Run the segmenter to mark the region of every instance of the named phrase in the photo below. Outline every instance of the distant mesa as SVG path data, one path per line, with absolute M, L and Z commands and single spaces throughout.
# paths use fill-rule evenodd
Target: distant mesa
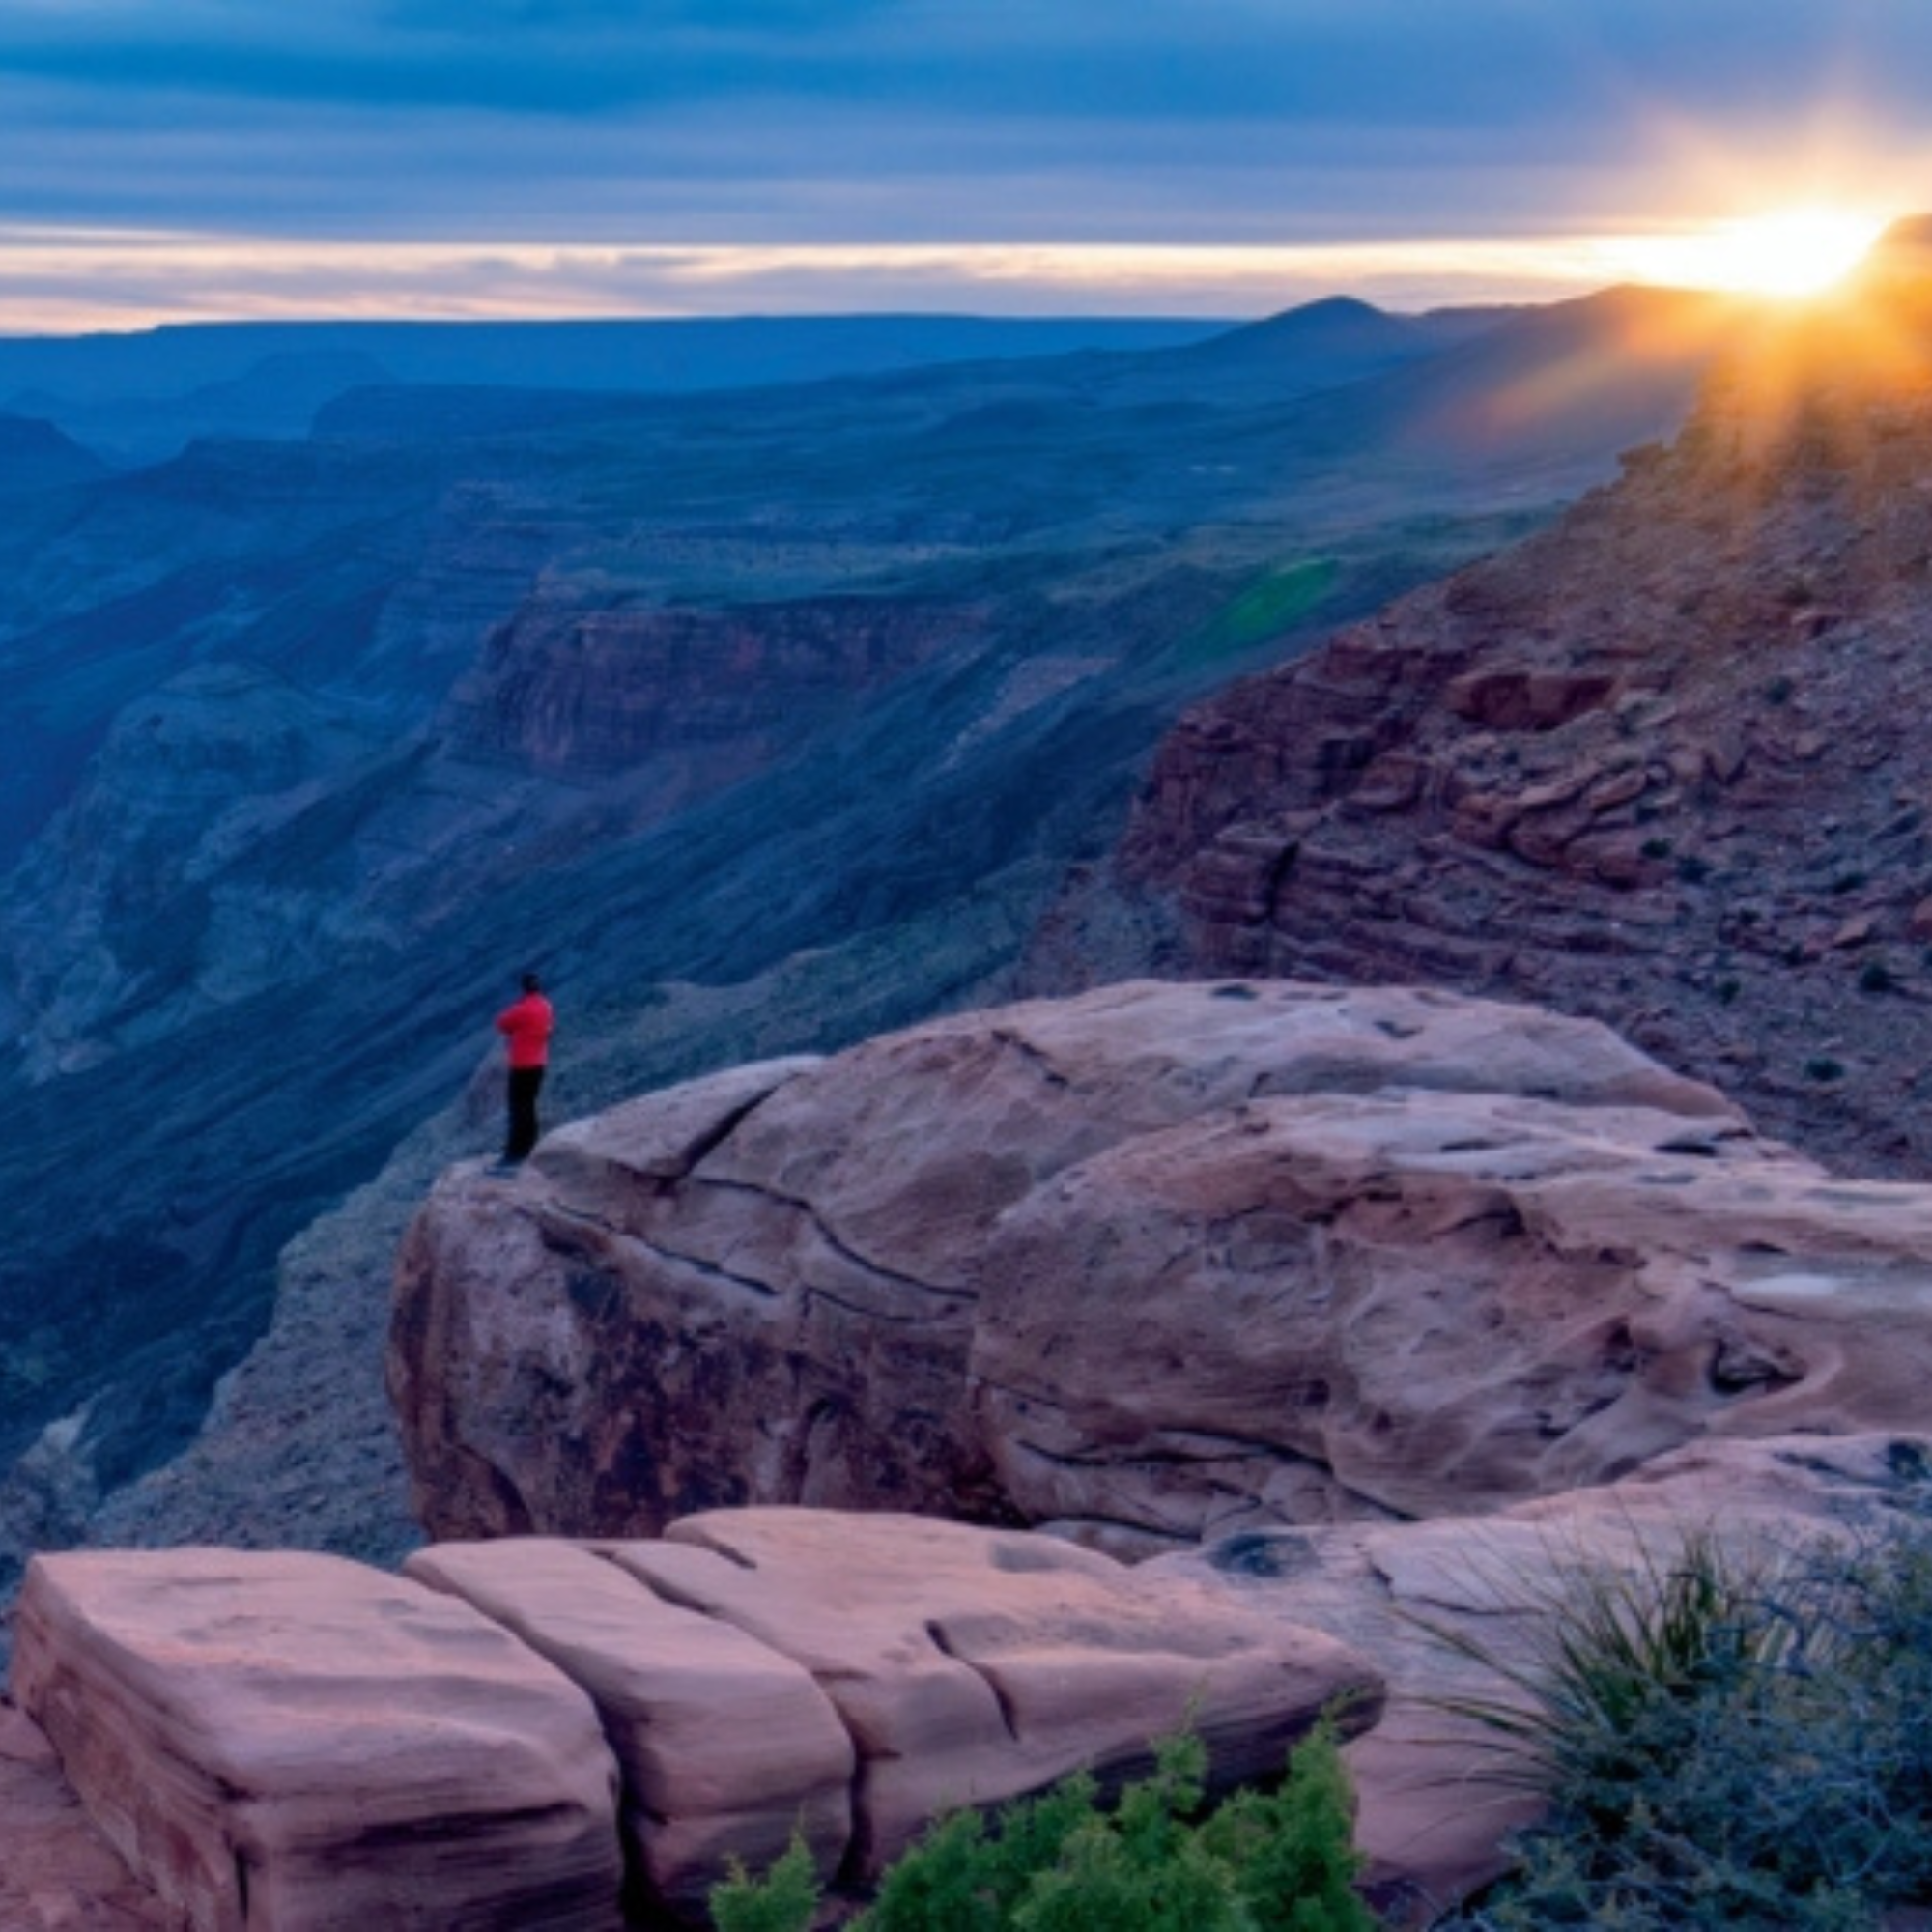
M 46 419 L 20 414 L 0 414 L 0 497 L 29 495 L 93 481 L 108 473 L 107 464 Z

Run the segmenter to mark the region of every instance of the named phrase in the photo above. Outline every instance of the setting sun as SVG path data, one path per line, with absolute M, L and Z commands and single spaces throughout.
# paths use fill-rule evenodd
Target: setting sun
M 1868 212 L 1809 205 L 1717 223 L 1693 232 L 1647 239 L 1626 250 L 1629 267 L 1644 280 L 1784 298 L 1809 297 L 1830 288 L 1857 266 L 1885 229 L 1886 217 Z

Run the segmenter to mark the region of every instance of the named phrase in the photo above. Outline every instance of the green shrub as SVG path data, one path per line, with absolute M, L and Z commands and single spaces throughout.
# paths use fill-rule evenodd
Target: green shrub
M 788 1848 L 762 1880 L 753 1878 L 735 1856 L 729 1861 L 730 1878 L 711 1889 L 707 1899 L 717 1932 L 809 1932 L 821 1897 L 814 1861 L 801 1834 L 795 1832 Z
M 1510 1774 L 1549 1797 L 1547 1818 L 1518 1840 L 1518 1869 L 1458 1925 L 1485 1932 L 1529 1932 L 1573 1925 L 1652 1932 L 1753 1927 L 1846 1932 L 1876 1926 L 1884 1904 L 1932 1895 L 1932 1525 L 1906 1521 L 1860 1546 L 1829 1541 L 1780 1560 L 1738 1558 L 1708 1533 L 1688 1533 L 1667 1559 L 1652 1557 L 1634 1574 L 1578 1571 L 1546 1605 L 1530 1662 L 1505 1664 L 1460 1635 L 1446 1639 L 1501 1672 L 1516 1693 L 1510 1701 L 1463 1700 L 1453 1707 L 1487 1722 L 1510 1754 Z
M 1373 1932 L 1375 1920 L 1350 1888 L 1357 1863 L 1351 1845 L 1351 1798 L 1331 1727 L 1324 1722 L 1292 1754 L 1286 1779 L 1272 1792 L 1246 1790 L 1202 1817 L 1208 1753 L 1199 1737 L 1187 1732 L 1157 1744 L 1155 1772 L 1125 1788 L 1111 1810 L 1101 1808 L 1094 1779 L 1077 1773 L 1037 1797 L 1006 1804 L 991 1818 L 967 1810 L 940 1819 L 883 1878 L 875 1903 L 852 1922 L 852 1932 Z M 710 1897 L 718 1932 L 805 1932 L 816 1905 L 816 1886 L 770 1905 L 781 1877 L 810 1879 L 810 1861 L 798 1842 L 761 1886 L 739 1871 Z

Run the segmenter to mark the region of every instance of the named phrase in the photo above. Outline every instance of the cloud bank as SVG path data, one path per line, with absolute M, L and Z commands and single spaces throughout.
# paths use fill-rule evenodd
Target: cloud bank
M 1011 290 L 975 250 L 1046 250 L 1036 308 L 1070 301 L 1087 284 L 1071 246 L 1114 249 L 1121 264 L 1191 249 L 1204 274 L 1189 296 L 1165 271 L 1122 283 L 1122 304 L 1225 313 L 1227 297 L 1280 271 L 1283 249 L 1397 246 L 1425 280 L 1428 250 L 1467 242 L 1547 250 L 1526 285 L 1547 281 L 1575 238 L 1742 210 L 1768 195 L 1852 191 L 1913 208 L 1932 194 L 1918 105 L 1932 91 L 1932 10 L 1873 0 L 347 0 L 298 10 L 269 0 L 0 0 L 0 172 L 13 244 L 0 257 L 0 328 L 60 308 L 134 315 L 128 296 L 145 273 L 156 312 L 218 312 L 218 303 L 278 302 L 291 287 L 284 250 L 305 244 L 342 279 L 312 279 L 307 299 L 358 303 L 394 290 L 403 262 L 443 266 L 450 313 L 478 298 L 489 260 L 552 245 L 566 263 L 540 300 L 586 288 L 678 306 L 693 281 L 642 271 L 656 250 L 821 251 L 713 281 L 747 301 L 833 295 L 838 250 L 852 257 L 851 307 Z M 266 285 L 227 265 L 219 290 L 197 291 L 195 264 L 218 242 L 252 246 Z M 97 281 L 62 284 L 53 267 L 61 238 L 84 237 Z M 584 277 L 598 248 L 624 253 L 623 274 Z M 1470 256 L 1469 293 L 1495 283 L 1494 263 Z M 118 257 L 107 239 L 133 235 L 155 244 Z M 909 266 L 902 249 L 954 251 Z

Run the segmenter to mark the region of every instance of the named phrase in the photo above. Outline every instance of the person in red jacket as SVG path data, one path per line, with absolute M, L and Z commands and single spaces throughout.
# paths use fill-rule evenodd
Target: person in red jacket
M 544 1081 L 554 1022 L 554 1010 L 535 973 L 523 974 L 521 997 L 496 1017 L 496 1028 L 506 1037 L 508 1052 L 508 1127 L 503 1152 L 494 1172 L 513 1172 L 533 1149 L 540 1134 L 536 1101 Z

